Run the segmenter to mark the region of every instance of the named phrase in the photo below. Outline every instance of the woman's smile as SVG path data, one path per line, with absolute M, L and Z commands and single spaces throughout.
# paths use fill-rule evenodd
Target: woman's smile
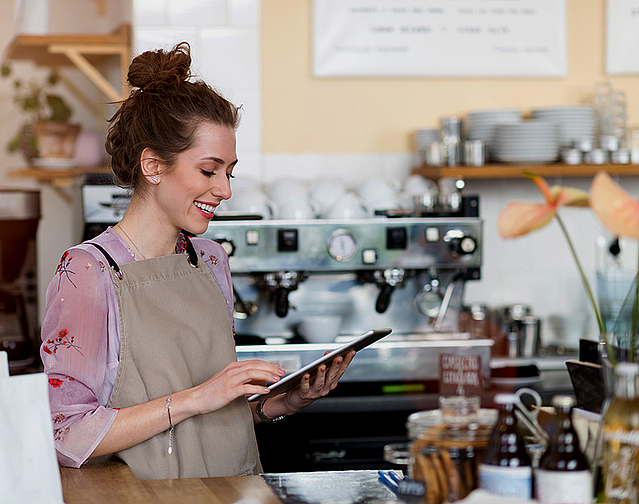
M 209 219 L 213 218 L 215 209 L 218 205 L 216 204 L 200 202 L 201 201 L 195 201 L 194 204 L 198 209 L 203 216 Z

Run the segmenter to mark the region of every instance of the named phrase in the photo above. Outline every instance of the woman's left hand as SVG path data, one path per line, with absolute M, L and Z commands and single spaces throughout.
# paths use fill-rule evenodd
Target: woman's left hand
M 337 386 L 338 382 L 350 364 L 356 353 L 352 351 L 344 357 L 339 356 L 332 360 L 329 366 L 323 365 L 319 367 L 317 373 L 313 379 L 307 374 L 303 376 L 300 384 L 296 387 L 286 392 L 284 399 L 284 403 L 291 413 L 299 411 L 321 397 L 325 396 Z M 325 355 L 330 352 L 326 351 Z

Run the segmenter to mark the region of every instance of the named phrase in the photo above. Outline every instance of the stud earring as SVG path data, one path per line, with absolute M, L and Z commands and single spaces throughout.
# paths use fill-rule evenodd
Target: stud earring
M 159 179 L 157 176 L 153 176 L 152 175 L 151 180 L 153 183 L 158 183 Z

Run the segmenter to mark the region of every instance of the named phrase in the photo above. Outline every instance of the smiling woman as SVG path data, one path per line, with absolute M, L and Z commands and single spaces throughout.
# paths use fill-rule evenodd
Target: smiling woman
M 258 360 L 238 362 L 233 337 L 233 299 L 228 258 L 222 246 L 211 240 L 189 237 L 205 232 L 219 203 L 231 197 L 230 181 L 237 162 L 235 130 L 238 124 L 238 109 L 204 82 L 190 79 L 190 46 L 182 43 L 169 52 L 161 50 L 144 53 L 133 60 L 127 78 L 134 89 L 111 120 L 106 146 L 117 182 L 132 191 L 131 202 L 121 221 L 100 235 L 66 251 L 47 292 L 47 304 L 43 322 L 41 356 L 50 380 L 50 395 L 58 458 L 62 465 L 80 467 L 88 458 L 117 453 L 141 479 L 247 475 L 262 471 L 253 426 L 257 422 L 271 422 L 296 412 L 332 390 L 354 356 L 354 351 L 323 366 L 313 378 L 306 374 L 297 387 L 251 406 L 245 396 L 268 393 L 265 382 L 278 382 L 285 372 L 274 364 Z

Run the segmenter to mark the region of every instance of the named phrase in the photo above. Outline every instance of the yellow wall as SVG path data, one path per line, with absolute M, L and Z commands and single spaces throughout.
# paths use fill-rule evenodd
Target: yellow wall
M 402 152 L 414 150 L 413 133 L 417 128 L 438 126 L 440 117 L 448 115 L 462 115 L 471 110 L 500 107 L 518 107 L 525 111 L 535 107 L 581 103 L 591 98 L 595 83 L 606 81 L 627 94 L 629 124 L 639 124 L 639 76 L 607 77 L 605 71 L 605 0 L 567 0 L 567 39 L 568 61 L 567 77 L 562 79 L 380 78 L 313 78 L 311 70 L 312 45 L 311 34 L 311 0 L 262 0 L 263 152 Z

